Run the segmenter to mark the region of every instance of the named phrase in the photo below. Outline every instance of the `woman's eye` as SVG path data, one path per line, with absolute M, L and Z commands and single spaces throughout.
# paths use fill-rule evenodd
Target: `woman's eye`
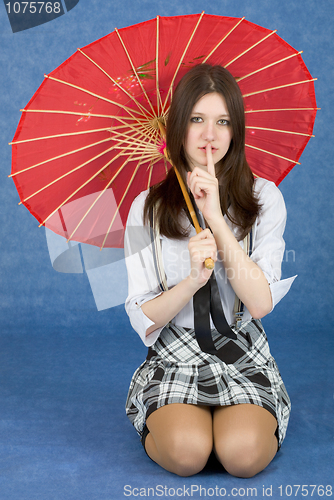
M 220 119 L 218 123 L 222 125 L 226 126 L 230 125 L 230 122 L 229 121 L 225 119 Z
M 203 120 L 202 119 L 201 117 L 194 116 L 196 117 L 192 117 L 191 120 L 191 122 L 195 123 L 199 123 Z

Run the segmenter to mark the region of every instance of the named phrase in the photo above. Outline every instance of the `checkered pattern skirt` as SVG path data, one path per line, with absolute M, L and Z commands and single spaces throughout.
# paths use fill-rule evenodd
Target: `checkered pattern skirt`
M 236 341 L 220 335 L 215 329 L 211 332 L 218 353 L 213 355 L 201 351 L 198 344 L 193 330 L 169 324 L 164 328 L 156 342 L 149 348 L 147 358 L 135 372 L 132 378 L 126 403 L 126 412 L 139 435 L 142 436 L 148 416 L 157 409 L 167 404 L 178 403 L 212 406 L 225 406 L 246 403 L 258 405 L 266 409 L 277 418 L 278 425 L 276 433 L 280 447 L 285 436 L 291 408 L 291 403 L 276 363 L 270 352 L 268 342 L 260 320 L 252 320 L 243 324 L 238 328 L 232 327 L 237 336 Z

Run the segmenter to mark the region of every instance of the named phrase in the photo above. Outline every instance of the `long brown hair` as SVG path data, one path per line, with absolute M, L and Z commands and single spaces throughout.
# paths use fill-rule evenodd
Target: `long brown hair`
M 193 107 L 200 98 L 209 93 L 215 92 L 221 95 L 225 100 L 229 114 L 232 131 L 232 138 L 229 149 L 224 157 L 216 166 L 216 175 L 219 183 L 221 210 L 239 229 L 238 239 L 243 239 L 250 229 L 260 211 L 260 207 L 253 191 L 254 178 L 245 157 L 245 122 L 243 100 L 240 89 L 233 76 L 224 67 L 202 64 L 192 68 L 181 80 L 175 90 L 167 119 L 166 134 L 166 139 L 168 154 L 173 164 L 181 174 L 182 178 L 186 181 L 186 172 L 190 170 L 185 155 L 184 144 Z M 161 234 L 171 238 L 180 238 L 188 236 L 189 226 L 185 228 L 180 223 L 181 215 L 185 213 L 189 219 L 189 214 L 173 167 L 163 182 L 151 188 L 146 200 L 144 208 L 144 221 L 147 222 L 150 209 L 154 206 L 158 206 L 157 217 Z

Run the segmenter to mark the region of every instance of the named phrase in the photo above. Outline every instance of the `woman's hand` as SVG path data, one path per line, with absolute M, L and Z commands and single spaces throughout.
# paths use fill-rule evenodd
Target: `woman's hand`
M 212 155 L 211 146 L 209 143 L 206 148 L 207 162 L 207 171 L 195 166 L 192 172 L 188 172 L 187 182 L 199 209 L 202 213 L 208 224 L 215 219 L 219 219 L 223 217 L 220 206 L 219 189 L 218 180 L 215 175 L 215 168 Z
M 199 289 L 204 286 L 210 277 L 212 270 L 206 269 L 204 263 L 206 258 L 211 257 L 215 262 L 217 259 L 217 248 L 215 240 L 210 230 L 206 229 L 190 239 L 188 245 L 191 262 L 191 271 L 189 275 L 177 284 L 153 299 L 142 304 L 141 308 L 144 313 L 154 324 L 147 329 L 146 335 L 148 335 L 160 327 L 164 326 L 175 317 L 192 298 Z
M 191 264 L 191 270 L 189 278 L 195 289 L 198 289 L 205 285 L 210 277 L 213 270 L 207 269 L 205 266 L 205 260 L 208 258 L 212 258 L 214 262 L 217 260 L 217 249 L 216 242 L 210 230 L 209 229 L 205 229 L 189 240 L 188 249 L 189 249 Z

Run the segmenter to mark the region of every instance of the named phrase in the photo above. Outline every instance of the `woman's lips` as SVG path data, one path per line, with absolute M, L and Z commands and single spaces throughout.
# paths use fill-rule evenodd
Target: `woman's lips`
M 217 148 L 211 146 L 211 150 L 213 154 L 216 150 L 217 152 Z M 206 153 L 206 146 L 204 147 L 203 147 L 198 148 Z

